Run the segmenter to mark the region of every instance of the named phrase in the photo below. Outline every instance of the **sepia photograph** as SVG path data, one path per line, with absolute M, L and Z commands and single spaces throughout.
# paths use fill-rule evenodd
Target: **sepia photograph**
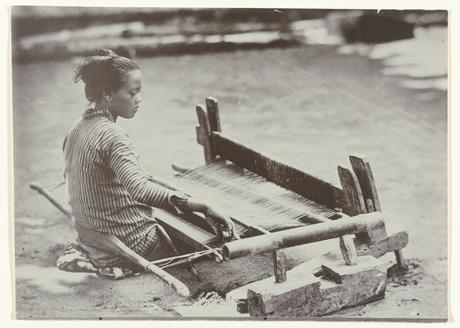
M 13 210 L 13 318 L 21 320 L 194 319 L 217 320 L 324 320 L 446 322 L 449 317 L 448 287 L 449 139 L 449 11 L 441 9 L 250 8 L 21 6 L 11 6 L 11 89 Z

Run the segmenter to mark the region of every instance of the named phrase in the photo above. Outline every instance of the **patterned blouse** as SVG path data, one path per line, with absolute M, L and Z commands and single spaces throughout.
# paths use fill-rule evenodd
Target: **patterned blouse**
M 67 181 L 69 194 L 69 202 L 76 222 L 84 227 L 101 232 L 112 233 L 138 254 L 145 256 L 154 246 L 156 239 L 156 222 L 152 215 L 152 207 L 165 208 L 169 206 L 169 200 L 172 195 L 171 191 L 150 181 L 147 175 L 140 166 L 139 157 L 124 130 L 114 122 L 114 118 L 108 110 L 87 109 L 82 117 L 70 130 L 65 138 L 63 147 L 65 158 L 65 177 Z M 124 266 L 127 262 L 120 257 L 86 245 L 80 241 L 80 246 L 85 249 L 97 266 Z

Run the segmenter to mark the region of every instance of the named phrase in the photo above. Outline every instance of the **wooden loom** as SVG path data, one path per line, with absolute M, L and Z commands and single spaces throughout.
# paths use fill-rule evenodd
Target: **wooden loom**
M 198 105 L 196 109 L 199 124 L 196 128 L 197 142 L 203 146 L 206 165 L 190 170 L 175 168 L 179 173 L 173 183 L 173 188 L 182 190 L 193 196 L 217 205 L 231 215 L 243 239 L 220 244 L 202 219 L 195 215 L 180 217 L 159 209 L 155 214 L 158 220 L 170 234 L 197 251 L 220 247 L 226 260 L 237 257 L 269 251 L 273 252 L 274 273 L 275 279 L 262 284 L 262 292 L 258 286 L 248 287 L 247 298 L 244 303 L 252 316 L 318 316 L 346 307 L 382 298 L 385 290 L 386 274 L 382 274 L 382 263 L 376 259 L 388 252 L 395 252 L 398 269 L 407 270 L 401 251 L 408 243 L 408 234 L 402 229 L 387 233 L 371 168 L 369 163 L 363 156 L 350 156 L 351 170 L 338 165 L 338 172 L 342 188 L 336 186 L 266 156 L 229 138 L 222 134 L 217 101 L 213 98 L 206 98 L 206 107 Z M 320 272 L 309 269 L 313 280 L 293 288 L 286 281 L 285 257 L 280 249 L 338 237 L 341 257 L 324 260 Z M 337 295 L 337 285 L 326 287 L 318 282 L 319 276 L 342 287 L 340 294 L 349 299 L 338 304 L 331 297 L 333 289 Z M 317 301 L 312 304 L 297 298 L 298 287 Z M 365 292 L 359 288 L 353 293 L 356 283 L 353 279 L 369 283 Z M 269 298 L 267 294 L 267 285 L 277 283 L 270 288 Z
M 239 308 L 249 312 L 251 316 L 280 317 L 320 316 L 343 308 L 376 300 L 384 296 L 386 281 L 386 271 L 382 262 L 378 258 L 388 252 L 394 252 L 399 270 L 408 270 L 400 250 L 408 244 L 408 235 L 401 227 L 390 233 L 385 225 L 371 169 L 368 161 L 363 156 L 349 156 L 352 170 L 339 166 L 338 171 L 342 189 L 259 153 L 223 135 L 221 129 L 217 101 L 212 98 L 206 98 L 206 111 L 203 106 L 196 106 L 199 124 L 196 130 L 198 143 L 203 145 L 206 165 L 190 170 L 175 168 L 179 173 L 174 180 L 166 183 L 157 179 L 152 180 L 168 188 L 182 190 L 195 197 L 216 205 L 230 214 L 242 239 L 223 243 L 217 239 L 203 217 L 192 213 L 180 216 L 161 209 L 155 209 L 155 217 L 172 237 L 186 244 L 192 253 L 150 262 L 130 250 L 115 236 L 92 231 L 76 226 L 79 235 L 89 243 L 120 255 L 153 273 L 184 297 L 189 295 L 189 290 L 183 283 L 160 268 L 188 262 L 203 256 L 213 256 L 217 261 L 272 251 L 274 278 L 265 279 L 242 287 L 228 298 L 238 298 Z M 281 249 L 335 238 L 339 239 L 339 252 L 316 258 L 287 271 L 285 254 Z M 39 192 L 68 217 L 72 219 L 72 213 L 52 197 L 48 190 L 32 183 L 31 188 Z

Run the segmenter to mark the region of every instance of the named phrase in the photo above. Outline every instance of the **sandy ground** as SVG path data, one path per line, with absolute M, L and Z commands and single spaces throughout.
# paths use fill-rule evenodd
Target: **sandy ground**
M 168 57 L 139 60 L 144 76 L 143 107 L 134 120 L 120 122 L 131 136 L 142 158 L 144 167 L 155 175 L 171 177 L 170 163 L 179 163 L 191 168 L 203 163 L 202 151 L 195 141 L 195 104 L 212 95 L 220 101 L 223 131 L 283 161 L 337 184 L 337 164 L 347 165 L 347 156 L 352 153 L 366 154 L 372 166 L 384 214 L 388 221 L 400 222 L 408 230 L 410 242 L 405 251 L 411 269 L 405 277 L 393 277 L 388 284 L 386 298 L 382 301 L 335 313 L 333 317 L 370 318 L 443 319 L 447 318 L 447 95 L 445 91 L 433 89 L 415 90 L 400 88 L 404 77 L 382 75 L 383 62 L 354 54 L 338 54 L 336 46 L 308 46 L 294 49 L 240 52 L 195 56 Z M 150 318 L 179 316 L 178 306 L 188 303 L 148 274 L 119 281 L 102 280 L 92 275 L 61 272 L 53 265 L 63 245 L 74 240 L 75 235 L 66 219 L 44 199 L 27 188 L 31 181 L 51 184 L 60 180 L 63 161 L 60 148 L 64 135 L 86 106 L 81 85 L 71 84 L 72 63 L 68 62 L 14 65 L 14 119 L 16 314 L 18 318 Z M 190 286 L 194 295 L 215 291 L 221 295 L 238 286 L 271 275 L 271 264 L 264 255 L 217 265 L 211 262 L 199 262 L 197 266 L 204 279 L 199 283 L 185 270 L 176 267 L 170 271 Z M 232 315 L 227 307 L 213 316 L 226 317 Z M 192 311 L 199 316 L 213 312 L 202 305 L 203 310 Z M 394 262 L 394 258 L 385 256 L 385 261 Z

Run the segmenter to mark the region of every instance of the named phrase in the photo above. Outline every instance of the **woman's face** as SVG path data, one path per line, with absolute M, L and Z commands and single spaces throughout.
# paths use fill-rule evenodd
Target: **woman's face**
M 133 70 L 127 73 L 126 73 L 124 81 L 122 85 L 118 90 L 111 92 L 111 100 L 109 104 L 109 109 L 115 117 L 119 116 L 128 119 L 134 117 L 136 113 L 139 108 L 139 103 L 141 102 L 141 98 L 140 94 L 142 85 L 142 75 L 140 70 Z

